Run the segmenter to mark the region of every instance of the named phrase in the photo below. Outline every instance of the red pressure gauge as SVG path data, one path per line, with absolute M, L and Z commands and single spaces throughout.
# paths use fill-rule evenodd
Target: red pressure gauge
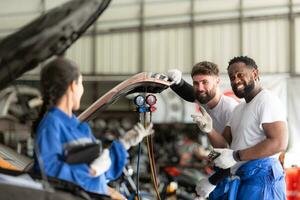
M 146 98 L 146 103 L 150 106 L 149 110 L 151 111 L 149 112 L 153 112 L 157 109 L 156 108 L 154 105 L 156 104 L 157 100 L 156 96 L 152 95 L 148 95 Z
M 146 98 L 146 103 L 151 106 L 155 105 L 157 101 L 157 98 L 153 95 L 148 95 Z

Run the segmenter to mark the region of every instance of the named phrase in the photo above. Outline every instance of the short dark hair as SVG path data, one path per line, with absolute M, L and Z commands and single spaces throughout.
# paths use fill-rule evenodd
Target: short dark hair
M 245 64 L 247 66 L 251 68 L 257 69 L 258 67 L 255 61 L 251 58 L 247 56 L 237 56 L 239 57 L 235 57 L 230 60 L 227 69 L 228 70 L 230 65 L 232 65 L 232 64 L 241 62 Z
M 207 61 L 203 61 L 198 63 L 193 66 L 191 74 L 192 77 L 196 75 L 210 75 L 219 76 L 219 69 L 217 65 L 217 64 Z

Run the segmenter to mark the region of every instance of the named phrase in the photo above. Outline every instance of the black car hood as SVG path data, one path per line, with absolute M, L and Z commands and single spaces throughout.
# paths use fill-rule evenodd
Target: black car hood
M 26 72 L 36 67 L 39 63 L 44 61 L 54 55 L 61 55 L 69 47 L 92 25 L 108 6 L 111 0 L 73 0 L 51 10 L 50 10 L 19 30 L 0 41 L 0 89 L 2 89 Z

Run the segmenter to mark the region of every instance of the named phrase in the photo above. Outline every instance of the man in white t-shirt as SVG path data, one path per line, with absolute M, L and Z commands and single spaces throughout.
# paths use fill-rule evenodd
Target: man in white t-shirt
M 223 141 L 219 141 L 219 137 L 214 134 L 222 133 L 226 125 L 229 121 L 231 117 L 232 112 L 238 103 L 234 98 L 226 96 L 220 92 L 220 83 L 219 70 L 218 66 L 214 63 L 206 61 L 197 63 L 193 66 L 192 70 L 191 75 L 193 82 L 193 87 L 188 83 L 182 79 L 182 73 L 176 69 L 172 69 L 168 71 L 168 76 L 175 84 L 171 85 L 171 89 L 175 92 L 182 98 L 187 101 L 196 103 L 199 105 L 203 106 L 212 118 L 213 122 L 213 127 L 216 132 L 210 133 L 209 132 L 208 136 L 214 148 L 222 148 L 226 147 Z
M 230 149 L 225 148 L 214 150 L 220 153 L 219 157 L 215 159 L 215 164 L 219 167 L 224 169 L 231 168 L 231 173 L 239 177 L 232 182 L 231 186 L 235 192 L 231 193 L 231 198 L 240 200 L 253 199 L 286 199 L 284 173 L 278 159 L 278 154 L 286 149 L 288 140 L 286 117 L 282 109 L 282 106 L 278 98 L 269 91 L 262 88 L 259 82 L 259 77 L 258 68 L 254 60 L 246 56 L 234 57 L 229 63 L 228 73 L 233 91 L 237 97 L 246 99 L 240 103 L 233 112 L 232 117 L 225 129 L 222 135 L 229 141 Z M 205 114 L 197 118 L 197 122 L 203 125 L 198 127 L 204 131 L 205 127 L 210 127 L 213 120 L 208 117 Z M 207 128 L 205 131 L 211 132 Z
M 220 81 L 219 72 L 218 66 L 214 63 L 206 61 L 202 61 L 194 65 L 192 70 L 191 75 L 193 82 L 193 87 L 182 79 L 182 74 L 178 69 L 173 69 L 168 71 L 168 77 L 175 83 L 171 87 L 174 92 L 187 101 L 191 102 L 195 102 L 203 106 L 212 118 L 214 131 L 207 134 L 209 139 L 211 143 L 214 148 L 225 148 L 229 146 L 223 144 L 228 144 L 224 139 L 219 133 L 222 133 L 226 125 L 229 121 L 231 117 L 232 112 L 238 103 L 236 100 L 221 93 L 219 85 L 220 85 Z M 205 197 L 209 195 L 211 191 L 215 189 L 215 185 L 217 184 L 219 180 L 214 181 L 212 176 L 210 179 L 206 178 L 201 180 L 197 185 L 196 192 L 197 190 L 198 195 Z M 217 187 L 213 196 L 219 196 L 223 194 L 224 188 L 221 186 L 225 183 L 220 183 Z M 222 177 L 226 177 L 225 172 L 222 172 L 224 176 Z M 193 114 L 193 118 L 197 118 L 197 116 Z

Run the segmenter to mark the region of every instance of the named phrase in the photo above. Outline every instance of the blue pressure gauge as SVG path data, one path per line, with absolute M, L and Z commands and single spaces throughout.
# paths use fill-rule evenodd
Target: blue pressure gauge
M 140 106 L 138 107 L 144 106 L 145 102 L 145 98 L 141 95 L 139 95 L 135 97 L 134 102 L 137 106 Z

